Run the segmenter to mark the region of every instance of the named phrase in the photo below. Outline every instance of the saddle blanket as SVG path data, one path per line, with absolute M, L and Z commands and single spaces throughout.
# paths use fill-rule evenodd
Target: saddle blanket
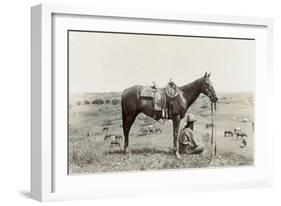
M 155 96 L 156 91 L 157 93 L 157 89 L 155 89 L 149 86 L 146 86 L 142 87 L 142 88 L 140 92 L 140 96 L 143 97 L 149 97 L 154 98 Z
M 163 98 L 166 98 L 162 95 L 161 91 L 158 90 L 150 86 L 144 86 L 141 90 L 140 92 L 140 96 L 143 97 L 153 98 L 154 102 L 154 109 L 158 111 L 160 111 L 162 110 L 164 105 L 164 101 Z

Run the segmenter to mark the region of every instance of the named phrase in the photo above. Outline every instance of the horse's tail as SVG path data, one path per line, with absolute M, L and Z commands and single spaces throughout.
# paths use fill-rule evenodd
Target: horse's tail
M 125 135 L 124 131 L 125 133 L 124 128 L 126 120 L 126 117 L 124 109 L 125 109 L 124 103 L 124 99 L 123 101 L 124 97 L 122 94 L 121 99 L 121 103 L 122 117 L 122 123 L 123 131 L 124 135 Z

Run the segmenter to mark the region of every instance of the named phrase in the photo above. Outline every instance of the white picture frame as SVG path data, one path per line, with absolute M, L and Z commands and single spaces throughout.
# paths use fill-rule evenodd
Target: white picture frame
M 273 65 L 273 20 L 268 18 L 244 17 L 180 13 L 121 10 L 50 4 L 41 4 L 31 8 L 31 92 L 32 96 L 31 103 L 32 112 L 31 117 L 31 198 L 41 201 L 76 199 L 142 194 L 171 193 L 194 191 L 207 191 L 217 189 L 229 189 L 273 186 L 273 132 L 267 120 L 270 116 L 269 110 L 272 96 L 268 91 L 272 91 Z M 142 22 L 142 27 L 138 28 L 139 32 L 147 32 L 145 29 L 149 22 L 160 22 L 168 25 L 176 23 L 183 25 L 188 24 L 197 25 L 214 26 L 214 29 L 210 29 L 208 36 L 225 36 L 245 38 L 255 36 L 257 40 L 256 56 L 258 63 L 256 70 L 256 94 L 255 123 L 257 138 L 255 154 L 256 158 L 255 165 L 251 167 L 233 168 L 223 168 L 183 170 L 171 170 L 158 172 L 128 172 L 113 174 L 104 174 L 69 177 L 65 171 L 65 164 L 60 164 L 65 158 L 60 151 L 65 151 L 66 144 L 57 140 L 54 130 L 62 119 L 60 115 L 53 115 L 59 110 L 54 108 L 63 105 L 66 97 L 57 98 L 56 94 L 65 89 L 56 83 L 60 77 L 63 83 L 64 77 L 63 69 L 57 69 L 57 64 L 61 66 L 60 62 L 54 62 L 57 54 L 65 55 L 65 43 L 63 39 L 59 39 L 62 44 L 54 45 L 54 38 L 60 29 L 63 33 L 71 24 L 87 31 L 91 18 L 106 18 L 108 26 L 114 31 L 118 32 L 118 28 L 114 25 L 114 20 L 123 20 L 124 26 L 120 29 L 127 30 L 126 22 L 135 21 Z M 71 19 L 61 21 L 54 19 L 58 16 L 62 18 L 66 17 Z M 266 136 L 266 143 L 260 140 Z M 195 29 L 193 35 L 200 31 Z M 175 34 L 181 30 L 175 30 Z M 62 68 L 66 65 L 64 61 Z

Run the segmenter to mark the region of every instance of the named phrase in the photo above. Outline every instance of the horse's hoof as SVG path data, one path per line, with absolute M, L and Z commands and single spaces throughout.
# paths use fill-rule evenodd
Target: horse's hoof
M 125 148 L 124 150 L 124 154 L 129 154 L 130 152 L 128 148 Z
M 175 155 L 176 155 L 176 158 L 181 159 L 179 158 L 183 158 L 182 157 L 178 151 L 177 151 Z

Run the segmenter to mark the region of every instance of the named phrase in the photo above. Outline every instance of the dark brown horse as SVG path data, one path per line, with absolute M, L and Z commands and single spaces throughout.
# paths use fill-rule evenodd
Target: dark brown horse
M 179 87 L 179 94 L 173 102 L 170 119 L 172 119 L 173 125 L 173 141 L 174 151 L 177 157 L 181 157 L 178 151 L 178 135 L 180 123 L 181 119 L 183 119 L 188 109 L 193 103 L 201 93 L 202 93 L 208 96 L 212 102 L 217 102 L 217 97 L 215 91 L 210 80 L 210 74 L 204 73 L 206 74 L 202 77 L 189 84 Z M 124 141 L 124 152 L 127 153 L 129 144 L 129 135 L 130 129 L 135 120 L 137 115 L 142 112 L 148 116 L 159 120 L 162 116 L 161 111 L 157 113 L 154 109 L 154 104 L 152 98 L 146 98 L 140 97 L 140 91 L 143 86 L 137 85 L 132 87 L 125 89 L 122 94 L 122 117 L 123 123 Z

